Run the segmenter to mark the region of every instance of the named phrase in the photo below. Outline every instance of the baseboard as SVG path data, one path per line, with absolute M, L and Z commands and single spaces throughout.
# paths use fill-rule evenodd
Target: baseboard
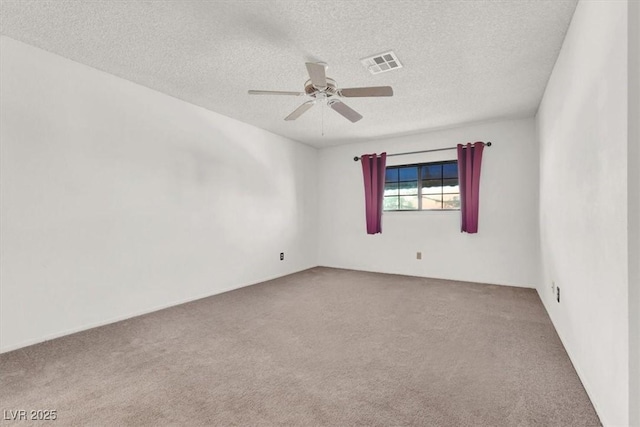
M 526 285 L 516 284 L 500 283 L 484 281 L 480 282 L 468 279 L 447 277 L 430 276 L 426 276 L 411 274 L 405 272 L 385 271 L 373 269 L 368 269 L 353 267 L 334 265 L 330 265 L 320 264 L 319 267 L 333 268 L 367 272 L 385 274 L 397 275 L 413 277 L 417 277 L 431 279 L 446 280 L 463 282 L 474 283 L 479 283 L 489 285 L 523 288 L 528 289 L 538 289 L 533 285 Z
M 148 308 L 129 314 L 108 319 L 104 321 L 97 322 L 69 329 L 39 338 L 25 341 L 12 345 L 0 347 L 0 354 L 6 353 L 12 351 L 58 338 L 98 327 L 103 326 L 147 314 L 183 304 L 242 288 L 256 285 L 268 281 L 284 277 L 304 271 L 315 267 L 315 266 L 303 268 L 286 274 L 267 277 L 250 283 L 231 286 L 222 289 L 215 292 L 191 297 L 165 304 Z
M 552 316 L 540 292 L 536 289 L 538 296 L 541 301 L 544 308 L 565 350 L 585 390 L 603 426 L 612 426 L 603 416 L 596 402 L 590 385 L 586 377 L 577 363 L 566 343 L 566 341 L 561 333 L 556 327 Z

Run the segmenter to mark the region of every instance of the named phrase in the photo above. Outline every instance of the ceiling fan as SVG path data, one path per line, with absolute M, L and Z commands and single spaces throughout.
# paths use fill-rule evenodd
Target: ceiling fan
M 354 97 L 374 97 L 393 96 L 393 89 L 389 86 L 346 88 L 338 89 L 336 81 L 326 76 L 327 65 L 323 63 L 315 63 L 307 62 L 306 66 L 310 79 L 305 82 L 304 88 L 304 92 L 286 91 L 249 90 L 248 93 L 252 95 L 277 95 L 306 96 L 312 99 L 305 102 L 285 118 L 286 121 L 295 120 L 312 107 L 318 102 L 326 102 L 328 106 L 352 122 L 358 122 L 363 116 L 336 98 L 341 97 L 347 98 Z

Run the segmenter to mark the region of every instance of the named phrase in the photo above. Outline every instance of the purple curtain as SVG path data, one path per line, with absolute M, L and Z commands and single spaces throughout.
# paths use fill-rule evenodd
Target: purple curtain
M 473 144 L 469 143 L 465 145 L 461 144 L 457 144 L 459 181 L 461 204 L 461 232 L 474 233 L 478 233 L 479 192 L 479 188 L 482 156 L 485 143 L 477 142 Z
M 382 221 L 383 199 L 385 180 L 386 152 L 378 156 L 375 154 L 365 154 L 361 156 L 361 160 L 363 173 L 365 194 L 365 202 L 366 218 L 367 234 L 374 234 L 382 232 L 381 221 Z

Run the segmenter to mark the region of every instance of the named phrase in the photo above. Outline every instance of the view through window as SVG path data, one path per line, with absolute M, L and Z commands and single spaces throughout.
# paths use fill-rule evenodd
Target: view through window
M 457 161 L 446 161 L 440 162 L 425 163 L 386 167 L 384 198 L 384 211 L 444 210 L 460 210 L 460 193 L 459 189 Z

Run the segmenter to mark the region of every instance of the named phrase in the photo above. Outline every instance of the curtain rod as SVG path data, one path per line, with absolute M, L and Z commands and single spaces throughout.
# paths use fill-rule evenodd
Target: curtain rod
M 422 153 L 433 152 L 451 150 L 457 149 L 457 146 L 453 147 L 443 148 L 437 149 L 423 150 L 419 151 L 407 152 L 401 153 L 387 154 L 387 157 L 406 155 Z M 360 156 L 355 156 L 352 160 L 356 161 L 360 160 Z M 484 143 L 486 145 L 485 146 L 489 147 L 493 144 L 490 142 Z

